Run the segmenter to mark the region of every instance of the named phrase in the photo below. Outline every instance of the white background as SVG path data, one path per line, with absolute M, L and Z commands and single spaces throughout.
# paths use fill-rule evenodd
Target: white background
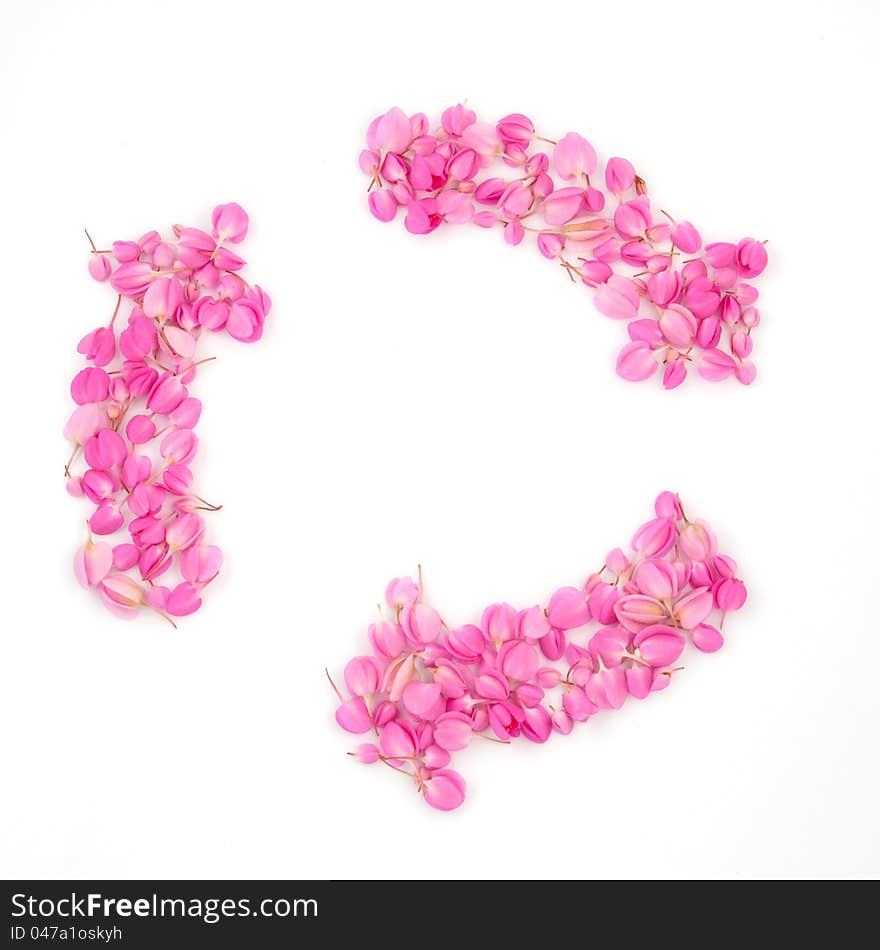
M 0 873 L 16 877 L 874 876 L 878 874 L 877 503 L 876 118 L 878 11 L 871 0 L 781 3 L 473 4 L 453 15 L 429 4 L 394 9 L 368 4 L 43 2 L 10 6 L 0 41 L 3 306 L 3 486 Z M 751 595 L 717 656 L 692 656 L 671 689 L 539 747 L 480 744 L 456 759 L 470 786 L 467 804 L 454 815 L 430 811 L 398 775 L 354 764 L 344 753 L 357 741 L 336 729 L 324 665 L 336 671 L 357 651 L 387 579 L 425 564 L 428 597 L 456 622 L 473 621 L 484 604 L 503 599 L 525 606 L 597 568 L 608 547 L 626 542 L 662 488 L 679 490 L 690 512 L 707 517 L 740 565 Z M 664 208 L 696 222 L 708 241 L 750 235 L 770 239 L 755 354 L 760 379 L 751 389 L 692 381 L 673 393 L 616 379 L 612 361 L 625 332 L 530 248 L 509 249 L 496 234 L 462 228 L 419 239 L 370 218 L 356 161 L 368 120 L 393 104 L 432 116 L 464 97 L 487 119 L 522 110 L 549 136 L 580 130 L 601 153 L 630 156 Z M 88 278 L 84 225 L 101 244 L 175 222 L 204 225 L 214 203 L 236 199 L 250 211 L 249 272 L 276 302 L 263 342 L 249 348 L 219 338 L 197 388 L 205 403 L 199 480 L 205 495 L 226 505 L 210 528 L 227 555 L 224 577 L 178 633 L 150 616 L 126 625 L 75 585 L 70 566 L 86 508 L 66 495 L 61 476 L 76 340 L 108 317 L 113 292 Z

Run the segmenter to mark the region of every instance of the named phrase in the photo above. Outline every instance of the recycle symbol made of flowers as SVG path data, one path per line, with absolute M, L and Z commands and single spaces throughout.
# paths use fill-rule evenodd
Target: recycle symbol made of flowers
M 544 605 L 492 604 L 476 623 L 453 626 L 425 601 L 421 579 L 397 578 L 385 590 L 386 614 L 367 628 L 368 651 L 344 667 L 336 718 L 342 730 L 371 737 L 349 753 L 354 759 L 405 774 L 429 805 L 448 812 L 463 803 L 467 786 L 450 759 L 474 739 L 544 742 L 599 713 L 666 688 L 679 672 L 678 662 L 688 644 L 705 653 L 720 649 L 725 616 L 743 606 L 747 594 L 733 558 L 719 552 L 715 535 L 703 520 L 687 518 L 679 496 L 667 491 L 657 496 L 654 516 L 633 534 L 628 552 L 616 547 L 582 585 L 560 587 Z M 597 151 L 574 131 L 554 140 L 539 135 L 528 118 L 518 113 L 487 124 L 462 104 L 446 109 L 433 132 L 426 116 L 393 108 L 370 123 L 359 166 L 369 176 L 368 203 L 373 216 L 386 223 L 402 212 L 407 232 L 425 236 L 445 224 L 470 224 L 500 232 L 511 246 L 533 235 L 539 252 L 593 291 L 599 312 L 627 322 L 628 340 L 619 353 L 615 370 L 626 380 L 642 381 L 660 372 L 665 389 L 679 387 L 693 367 L 704 380 L 753 382 L 752 332 L 760 320 L 753 283 L 768 263 L 765 244 L 752 238 L 704 245 L 696 226 L 665 213 L 655 217 L 645 181 L 625 158 L 609 157 L 600 175 Z M 189 392 L 206 357 L 197 358 L 196 347 L 206 334 L 225 332 L 242 343 L 259 341 L 271 304 L 268 294 L 241 275 L 246 262 L 232 249 L 247 236 L 248 216 L 238 203 L 216 206 L 209 231 L 176 225 L 166 238 L 155 231 L 99 249 L 93 242 L 88 271 L 117 293 L 110 321 L 85 335 L 77 347 L 87 363 L 70 384 L 76 407 L 63 432 L 73 447 L 64 471 L 68 492 L 93 504 L 74 563 L 76 578 L 122 618 L 150 610 L 171 622 L 200 608 L 205 590 L 221 569 L 222 554 L 207 538 L 205 515 L 221 510 L 195 491 L 190 463 L 196 454 L 201 401 Z

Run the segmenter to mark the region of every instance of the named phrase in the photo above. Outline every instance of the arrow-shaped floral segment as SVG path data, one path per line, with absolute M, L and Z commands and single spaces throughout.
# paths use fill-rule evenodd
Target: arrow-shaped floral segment
M 751 331 L 759 324 L 758 291 L 749 281 L 762 273 L 768 260 L 764 243 L 752 238 L 704 245 L 695 225 L 652 210 L 646 183 L 626 158 L 608 158 L 602 175 L 596 151 L 584 137 L 571 131 L 557 141 L 538 135 L 531 120 L 520 114 L 509 115 L 494 124 L 478 121 L 475 113 L 460 104 L 443 111 L 440 125 L 432 131 L 423 112 L 408 116 L 396 107 L 371 122 L 359 167 L 370 177 L 369 208 L 379 221 L 392 221 L 403 207 L 406 229 L 414 234 L 428 234 L 443 224 L 471 223 L 485 229 L 499 228 L 509 244 L 518 245 L 529 232 L 543 256 L 558 263 L 572 279 L 595 289 L 595 305 L 605 316 L 628 321 L 629 340 L 617 356 L 617 374 L 634 382 L 652 377 L 661 366 L 663 384 L 668 390 L 682 384 L 692 363 L 704 379 L 717 381 L 732 377 L 747 385 L 755 379 Z
M 745 604 L 746 590 L 733 559 L 718 552 L 716 537 L 705 521 L 687 519 L 677 495 L 664 491 L 655 501 L 655 517 L 635 531 L 629 556 L 617 547 L 608 554 L 600 571 L 589 576 L 583 586 L 559 588 L 546 604 L 517 609 L 505 602 L 485 608 L 479 625 L 449 626 L 435 609 L 424 602 L 421 581 L 398 577 L 389 584 L 384 597 L 391 617 L 381 616 L 367 629 L 371 654 L 354 657 L 343 670 L 348 699 L 333 685 L 339 699 L 336 722 L 349 733 L 375 735 L 375 740 L 359 745 L 350 755 L 366 765 L 378 762 L 408 777 L 431 807 L 451 811 L 465 800 L 465 780 L 449 766 L 452 752 L 465 748 L 474 737 L 505 743 L 521 737 L 542 744 L 554 733 L 565 735 L 600 711 L 619 709 L 630 698 L 640 700 L 669 686 L 688 641 L 701 652 L 711 653 L 722 647 L 724 616 Z
M 269 295 L 240 276 L 246 262 L 229 248 L 245 239 L 250 220 L 239 204 L 229 203 L 214 208 L 210 232 L 176 225 L 169 239 L 152 230 L 139 239 L 115 241 L 109 249 L 92 248 L 88 270 L 97 281 L 108 281 L 118 297 L 110 321 L 84 336 L 77 348 L 89 364 L 74 376 L 70 391 L 77 406 L 63 431 L 74 447 L 65 468 L 68 493 L 91 501 L 94 508 L 86 523 L 86 540 L 75 556 L 75 573 L 82 586 L 95 590 L 111 612 L 129 619 L 146 606 L 168 619 L 192 613 L 201 606 L 203 589 L 216 577 L 221 565 L 221 549 L 205 543 L 205 521 L 200 513 L 220 510 L 195 492 L 190 465 L 199 445 L 194 431 L 203 405 L 188 391 L 201 365 L 215 358 L 196 358 L 197 344 L 206 331 L 226 333 L 245 344 L 259 340 L 271 305 Z M 81 455 L 85 462 L 81 475 L 71 470 Z M 129 312 L 121 319 L 124 301 Z

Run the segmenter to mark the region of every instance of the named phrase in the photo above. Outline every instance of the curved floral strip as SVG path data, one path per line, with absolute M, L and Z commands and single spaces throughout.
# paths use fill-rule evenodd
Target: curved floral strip
M 93 245 L 88 270 L 97 281 L 108 281 L 118 297 L 109 323 L 86 334 L 77 347 L 89 364 L 74 376 L 70 394 L 77 405 L 63 432 L 74 448 L 64 470 L 70 495 L 86 498 L 94 507 L 87 521 L 87 540 L 75 556 L 75 572 L 80 584 L 97 592 L 105 605 L 116 615 L 130 619 L 146 606 L 168 619 L 192 613 L 201 606 L 203 591 L 221 569 L 221 549 L 206 542 L 204 513 L 220 510 L 195 491 L 190 465 L 197 452 L 196 428 L 203 404 L 189 392 L 200 366 L 215 357 L 197 358 L 197 345 L 206 332 L 226 332 L 241 343 L 259 340 L 272 303 L 266 293 L 240 276 L 246 262 L 230 248 L 244 240 L 250 220 L 239 204 L 229 203 L 214 208 L 210 232 L 176 225 L 168 240 L 151 230 L 137 240 L 121 240 L 102 250 Z M 71 469 L 80 460 L 80 475 Z
M 555 733 L 565 735 L 600 711 L 620 709 L 630 699 L 640 700 L 667 687 L 681 669 L 680 658 L 689 641 L 699 651 L 713 653 L 722 646 L 725 615 L 742 607 L 748 595 L 732 558 L 719 552 L 715 535 L 703 520 L 689 521 L 677 495 L 663 491 L 655 501 L 655 516 L 633 534 L 630 555 L 618 548 L 609 552 L 601 569 L 582 585 L 561 587 L 544 604 L 518 609 L 504 602 L 486 607 L 479 623 L 452 627 L 424 600 L 421 579 L 397 578 L 386 587 L 387 614 L 367 628 L 368 652 L 349 661 L 344 670 L 345 693 L 333 684 L 340 703 L 335 713 L 338 726 L 351 733 L 375 735 L 348 754 L 364 764 L 380 762 L 413 780 L 429 805 L 451 811 L 463 803 L 467 787 L 461 775 L 449 767 L 453 753 L 466 747 L 474 737 L 505 743 L 522 738 L 541 744 Z
M 367 133 L 367 148 L 360 155 L 360 168 L 370 177 L 369 206 L 375 218 L 388 223 L 404 208 L 406 230 L 426 235 L 444 224 L 470 223 L 485 229 L 499 228 L 509 244 L 518 245 L 529 232 L 542 256 L 558 263 L 570 278 L 596 290 L 595 305 L 605 316 L 628 321 L 629 342 L 619 351 L 617 374 L 630 381 L 647 380 L 661 367 L 663 384 L 668 390 L 681 384 L 694 363 L 703 379 L 718 381 L 732 377 L 747 385 L 755 379 L 752 332 L 761 319 L 755 305 L 759 293 L 749 281 L 762 273 L 768 260 L 764 242 L 748 237 L 735 242 L 704 243 L 694 224 L 653 211 L 646 184 L 626 158 L 609 157 L 602 172 L 594 147 L 580 135 L 571 131 L 556 141 L 538 135 L 530 118 L 514 113 L 493 124 L 478 121 L 475 113 L 460 104 L 443 111 L 439 126 L 432 130 L 423 112 L 408 116 L 397 107 L 372 121 Z

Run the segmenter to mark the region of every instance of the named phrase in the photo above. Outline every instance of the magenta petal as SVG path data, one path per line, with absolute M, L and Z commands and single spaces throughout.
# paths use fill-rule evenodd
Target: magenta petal
M 722 647 L 724 642 L 722 634 L 713 626 L 701 623 L 692 632 L 692 640 L 695 647 L 705 653 L 714 653 Z
M 536 605 L 521 612 L 519 616 L 518 627 L 519 635 L 527 640 L 538 641 L 551 631 L 551 626 L 543 609 Z
M 629 189 L 635 181 L 635 170 L 633 166 L 626 158 L 613 157 L 608 160 L 605 170 L 605 180 L 608 190 L 618 195 Z
M 627 327 L 627 332 L 631 340 L 635 342 L 640 341 L 653 346 L 661 343 L 663 338 L 658 321 L 651 318 L 644 318 L 631 321 Z
M 641 341 L 634 341 L 624 346 L 619 352 L 616 364 L 616 372 L 623 378 L 629 381 L 642 381 L 648 379 L 657 371 L 658 363 L 653 351 L 648 344 Z
M 674 606 L 674 613 L 681 627 L 686 630 L 692 630 L 705 620 L 714 606 L 714 600 L 711 591 L 703 589 L 696 589 L 680 599 Z
M 639 296 L 637 288 L 629 278 L 613 275 L 598 290 L 594 299 L 595 306 L 605 315 L 613 318 L 630 320 L 637 317 L 639 306 Z
M 620 667 L 607 670 L 599 675 L 605 679 L 604 685 L 607 699 L 611 707 L 616 709 L 621 707 L 624 703 L 628 694 L 626 682 L 625 673 Z
M 560 630 L 567 630 L 579 627 L 587 623 L 590 618 L 590 611 L 587 601 L 587 595 L 584 590 L 571 587 L 559 588 L 551 597 L 547 609 L 547 618 L 551 626 Z
M 403 690 L 402 695 L 403 706 L 410 715 L 418 719 L 433 719 L 442 708 L 441 686 L 433 682 L 410 681 Z
M 249 221 L 248 215 L 239 204 L 232 202 L 215 207 L 212 216 L 212 226 L 214 237 L 221 241 L 227 240 L 233 243 L 239 243 L 246 237 Z
M 631 633 L 619 627 L 604 627 L 595 633 L 589 641 L 589 652 L 594 656 L 598 656 L 607 667 L 618 666 L 627 654 L 632 635 Z
M 401 615 L 401 622 L 408 637 L 416 644 L 423 644 L 435 641 L 440 634 L 442 627 L 442 620 L 435 609 L 423 603 L 415 603 L 405 608 Z
M 675 596 L 678 592 L 677 578 L 674 570 L 668 561 L 656 559 L 649 559 L 640 563 L 633 576 L 633 580 L 641 593 L 658 600 L 668 600 Z
M 679 221 L 673 227 L 671 231 L 671 239 L 673 243 L 678 248 L 686 254 L 694 254 L 701 248 L 702 241 L 700 236 L 694 225 L 687 221 Z
M 366 696 L 377 692 L 379 687 L 380 673 L 383 669 L 383 665 L 375 661 L 373 657 L 355 657 L 346 664 L 343 675 L 346 686 L 351 693 L 356 696 Z M 196 551 L 198 548 L 191 548 L 190 551 Z
M 103 501 L 89 520 L 89 527 L 93 533 L 101 536 L 113 534 L 124 524 L 124 517 L 116 505 L 109 501 Z
M 541 651 L 548 660 L 553 661 L 559 660 L 564 655 L 566 640 L 564 630 L 553 629 L 538 641 Z
M 584 205 L 584 191 L 580 188 L 564 188 L 555 191 L 546 197 L 543 206 L 543 212 L 546 223 L 552 227 L 561 226 L 569 222 L 579 215 Z
M 173 589 L 169 594 L 166 608 L 167 612 L 173 616 L 186 616 L 198 610 L 202 603 L 198 589 L 188 582 L 183 582 Z
M 110 572 L 114 565 L 113 549 L 104 542 L 94 542 L 90 539 L 76 554 L 74 564 L 74 569 L 78 582 L 85 588 L 97 586 Z
M 392 192 L 386 189 L 381 189 L 376 191 L 371 192 L 368 199 L 369 208 L 372 214 L 381 222 L 388 222 L 394 219 L 396 215 L 398 207 L 398 203 Z
M 563 708 L 566 714 L 575 722 L 581 722 L 585 721 L 598 710 L 598 706 L 589 698 L 584 690 L 578 687 L 569 687 L 563 695 Z
M 667 364 L 664 370 L 663 377 L 663 385 L 665 389 L 670 390 L 675 388 L 680 385 L 686 379 L 687 373 L 687 364 L 684 360 L 678 359 Z
M 464 780 L 458 772 L 450 769 L 441 769 L 432 773 L 430 778 L 424 783 L 424 793 L 425 801 L 434 808 L 445 811 L 449 811 L 458 807 L 463 803 L 466 793 L 466 785 Z
M 683 651 L 685 644 L 684 637 L 673 628 L 663 625 L 655 625 L 643 629 L 635 636 L 633 643 L 645 661 L 655 668 L 669 666 L 677 660 Z
M 126 436 L 133 445 L 144 444 L 152 440 L 156 432 L 156 428 L 155 424 L 149 416 L 143 414 L 139 414 L 131 417 L 126 426 Z
M 524 709 L 524 715 L 521 725 L 522 734 L 532 742 L 542 743 L 548 740 L 553 728 L 553 724 L 549 713 L 541 704 Z
M 649 626 L 659 623 L 667 617 L 667 608 L 658 600 L 649 596 L 632 594 L 621 597 L 615 604 L 614 611 L 619 622 L 628 630 L 637 634 L 642 626 Z
M 651 693 L 654 676 L 654 670 L 650 667 L 643 666 L 639 665 L 626 670 L 626 681 L 629 694 L 638 699 L 642 699 Z
M 746 601 L 747 595 L 746 588 L 742 581 L 736 578 L 725 578 L 718 586 L 715 591 L 715 600 L 718 607 L 723 611 L 734 611 L 740 609 Z
M 518 626 L 518 616 L 516 611 L 510 604 L 502 603 L 489 606 L 483 611 L 481 626 L 486 638 L 498 645 L 516 637 Z
M 737 364 L 733 358 L 719 349 L 707 349 L 700 356 L 698 371 L 702 377 L 710 381 L 720 381 L 728 378 L 736 372 Z
M 509 687 L 505 678 L 499 673 L 495 671 L 489 670 L 474 678 L 474 690 L 479 697 L 490 700 L 499 701 L 506 699 L 509 694 Z
M 539 655 L 533 646 L 523 640 L 510 640 L 503 644 L 498 653 L 497 660 L 498 668 L 510 679 L 522 682 L 528 682 L 536 675 L 539 665 Z
M 388 723 L 382 730 L 380 740 L 380 747 L 384 755 L 392 758 L 401 757 L 406 758 L 414 756 L 418 749 L 418 742 L 415 731 L 409 723 L 395 719 Z
M 453 711 L 440 715 L 434 722 L 433 733 L 434 742 L 449 751 L 455 751 L 466 748 L 473 733 L 473 721 L 464 713 Z
M 388 152 L 402 153 L 407 149 L 412 137 L 412 128 L 409 119 L 401 109 L 394 107 L 380 117 L 375 127 L 374 136 L 374 147 Z
M 357 734 L 367 733 L 372 727 L 371 719 L 363 699 L 359 697 L 354 697 L 339 706 L 336 711 L 335 718 L 340 727 L 349 732 Z

